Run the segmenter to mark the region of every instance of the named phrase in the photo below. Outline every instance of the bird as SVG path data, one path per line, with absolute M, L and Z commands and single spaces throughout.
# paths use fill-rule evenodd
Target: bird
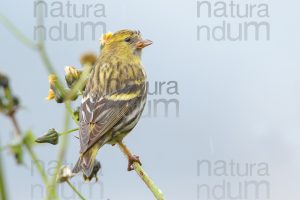
M 125 29 L 116 32 L 107 34 L 101 42 L 101 51 L 88 78 L 80 107 L 79 116 L 79 122 L 80 156 L 72 172 L 75 173 L 83 172 L 84 176 L 91 178 L 97 154 L 100 148 L 107 144 L 113 145 L 118 144 L 119 146 L 127 156 L 128 160 L 128 165 L 127 170 L 130 171 L 134 169 L 133 164 L 135 162 L 142 164 L 138 156 L 131 154 L 123 142 L 124 137 L 131 132 L 138 122 L 143 112 L 147 97 L 147 76 L 141 61 L 142 49 L 152 44 L 152 40 L 147 40 L 142 38 L 140 31 Z

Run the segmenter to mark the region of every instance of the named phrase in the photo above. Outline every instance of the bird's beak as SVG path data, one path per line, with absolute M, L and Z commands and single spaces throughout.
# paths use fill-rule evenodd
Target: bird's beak
M 136 46 L 138 49 L 142 49 L 147 46 L 151 45 L 153 42 L 150 40 L 141 40 L 137 42 L 137 46 Z

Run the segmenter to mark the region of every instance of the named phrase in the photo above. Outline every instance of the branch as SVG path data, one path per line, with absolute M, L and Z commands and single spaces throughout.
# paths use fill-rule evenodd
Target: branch
M 138 162 L 134 162 L 133 165 L 134 169 L 139 176 L 147 186 L 153 194 L 157 200 L 165 200 L 164 196 L 162 192 L 155 184 L 152 180 L 144 170 Z M 118 143 L 119 146 L 122 152 L 127 156 L 133 156 L 129 149 L 122 143 Z

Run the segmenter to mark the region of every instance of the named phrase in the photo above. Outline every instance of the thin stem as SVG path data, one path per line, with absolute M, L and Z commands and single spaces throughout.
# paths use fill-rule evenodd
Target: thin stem
M 2 23 L 16 38 L 27 46 L 33 49 L 37 49 L 42 60 L 48 72 L 52 74 L 57 74 L 54 68 L 46 51 L 45 47 L 45 43 L 42 32 L 38 31 L 38 43 L 37 45 L 29 39 L 16 28 L 8 19 L 1 15 L 0 16 L 0 23 Z M 53 199 L 51 198 L 57 199 L 56 190 L 56 183 L 55 178 L 58 171 L 65 156 L 67 145 L 67 134 L 63 134 L 61 145 L 58 155 L 58 164 L 55 175 L 52 180 L 50 184 L 49 184 L 47 176 L 43 168 L 38 161 L 37 157 L 29 144 L 25 144 L 26 149 L 27 149 L 32 160 L 36 161 L 35 164 L 48 190 L 47 199 Z M 11 115 L 10 113 L 10 118 L 16 130 L 16 134 L 20 137 L 22 133 L 13 112 Z M 38 9 L 37 25 L 42 27 L 43 23 L 43 9 Z M 67 132 L 70 121 L 70 118 L 67 112 L 66 112 L 65 128 L 64 131 Z M 65 103 L 67 111 L 73 114 L 72 108 L 69 103 Z M 57 81 L 59 85 L 59 89 L 63 90 L 63 85 L 57 76 Z M 42 0 L 37 0 L 40 1 Z
M 58 133 L 59 136 L 67 135 L 68 134 L 79 130 L 79 128 L 75 128 L 61 133 Z
M 54 68 L 48 55 L 45 48 L 45 40 L 43 32 L 40 29 L 37 33 L 37 43 L 38 48 L 37 49 L 42 60 L 45 66 L 48 73 L 51 74 L 57 74 L 55 68 Z M 37 15 L 37 27 L 43 27 L 44 23 L 44 15 L 43 10 L 41 6 L 38 6 Z M 57 79 L 57 80 L 60 85 L 63 85 L 60 83 L 62 83 L 58 76 Z M 42 0 L 38 0 L 37 4 L 38 3 L 42 2 Z
M 39 41 L 38 46 L 39 47 L 38 50 L 40 56 L 48 73 L 51 74 L 57 75 L 56 71 L 52 64 L 48 55 L 45 49 L 45 46 L 44 41 Z M 62 82 L 58 76 L 56 76 L 57 80 L 57 87 L 62 94 L 64 91 L 63 83 Z
M 17 138 L 21 138 L 22 136 L 22 132 L 18 122 L 16 118 L 16 109 L 14 106 L 13 101 L 13 97 L 10 89 L 9 86 L 6 90 L 5 88 L 5 94 L 10 103 L 10 106 L 9 111 L 7 114 L 8 117 L 11 121 L 15 130 L 14 132 L 15 132 Z M 31 145 L 26 142 L 24 142 L 24 146 L 27 151 L 28 151 L 32 161 L 34 161 L 36 167 L 49 193 L 49 190 L 50 192 L 48 185 L 48 179 L 47 175 L 37 157 L 31 146 Z M 54 191 L 53 195 L 56 199 L 58 197 Z
M 32 160 L 35 164 L 35 166 L 40 174 L 41 177 L 48 191 L 48 193 L 50 193 L 50 189 L 47 175 L 37 157 L 37 156 L 30 145 L 26 143 L 25 142 L 25 146 Z M 22 133 L 18 122 L 16 118 L 14 112 L 11 116 L 10 114 L 10 118 L 15 129 L 17 135 L 20 136 L 22 135 Z M 55 190 L 52 194 L 53 195 L 55 199 L 57 199 L 57 195 Z
M 80 193 L 68 179 L 67 181 L 68 185 L 70 186 L 72 190 L 76 193 L 81 200 L 85 200 L 85 199 Z
M 165 200 L 164 196 L 162 192 L 155 184 L 149 176 L 144 170 L 139 163 L 135 162 L 133 164 L 134 169 L 139 176 L 147 186 L 153 194 L 157 200 Z M 128 158 L 133 156 L 129 149 L 122 143 L 122 142 L 118 143 L 118 144 L 121 150 Z
M 49 74 L 57 74 L 53 66 L 47 53 L 45 49 L 44 42 L 43 43 L 39 43 L 38 45 L 39 47 L 38 49 L 40 56 L 41 57 L 44 64 Z
M 40 174 L 41 177 L 43 181 L 47 188 L 48 184 L 48 178 L 44 170 L 42 165 L 40 163 L 36 155 L 32 149 L 28 144 L 25 144 L 27 150 L 29 154 L 37 169 Z
M 4 179 L 4 170 L 2 165 L 3 161 L 2 163 L 1 151 L 0 154 L 0 198 L 1 200 L 5 200 L 7 199 L 6 190 L 6 185 Z
M 60 147 L 57 158 L 57 165 L 55 169 L 54 175 L 51 180 L 50 185 L 54 193 L 55 190 L 56 192 L 57 181 L 56 183 L 56 178 L 63 161 L 65 156 L 68 142 L 68 135 L 62 135 L 62 139 L 61 142 Z M 71 107 L 70 103 L 65 103 L 66 109 L 65 114 L 64 131 L 65 132 L 67 132 L 69 128 L 70 120 L 71 119 L 67 108 L 69 108 Z M 50 193 L 47 197 L 48 200 L 52 198 L 51 194 Z
M 17 39 L 22 43 L 28 47 L 32 49 L 36 49 L 37 45 L 21 32 L 12 22 L 2 15 L 0 13 L 0 23 L 2 23 L 7 29 L 9 31 L 14 35 L 16 39 Z
M 67 143 L 68 139 L 67 135 L 63 135 L 62 138 L 57 158 L 58 163 L 53 177 L 50 183 L 51 189 L 54 194 L 56 191 L 56 177 L 66 153 Z M 39 32 L 38 35 L 38 50 L 41 58 L 48 72 L 49 73 L 53 74 L 57 74 L 45 49 L 45 41 L 41 32 Z M 66 110 L 64 128 L 64 132 L 67 132 L 70 122 L 70 118 L 68 114 L 69 113 L 73 114 L 72 107 L 71 109 L 70 103 L 66 102 L 65 104 Z M 43 10 L 39 8 L 38 12 L 37 21 L 37 25 L 41 27 L 44 23 Z M 57 79 L 58 88 L 62 91 L 63 87 L 63 85 L 58 76 Z M 52 194 L 51 192 L 47 195 L 47 199 L 52 199 Z M 38 0 L 39 2 L 42 0 Z
M 15 129 L 15 132 L 18 137 L 20 137 L 22 133 L 21 134 L 21 130 L 17 121 L 14 113 L 9 116 L 9 117 L 11 120 Z
M 57 74 L 53 66 L 45 49 L 45 38 L 43 32 L 39 30 L 37 33 L 38 49 L 40 56 L 41 57 L 44 64 L 48 72 L 48 73 L 53 74 Z M 43 27 L 44 23 L 44 12 L 40 5 L 37 11 L 37 27 Z M 36 3 L 40 3 L 43 1 L 41 0 L 37 0 L 38 2 Z
M 32 149 L 29 145 L 25 143 L 25 146 L 28 151 L 31 158 L 34 162 L 36 167 L 40 174 L 46 186 L 47 184 L 48 186 L 48 179 L 46 174 L 36 155 Z M 16 118 L 14 114 L 13 113 L 10 117 L 10 118 L 15 129 L 16 134 L 19 136 L 23 135 L 22 134 L 20 127 Z
M 164 196 L 162 192 L 155 184 L 149 176 L 143 169 L 139 163 L 135 162 L 132 164 L 134 165 L 134 169 L 139 176 L 144 182 L 151 191 L 157 200 L 165 200 Z

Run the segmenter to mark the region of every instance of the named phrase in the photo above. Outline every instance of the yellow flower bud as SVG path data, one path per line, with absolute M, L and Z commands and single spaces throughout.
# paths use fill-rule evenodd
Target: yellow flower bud
M 64 70 L 65 70 L 66 77 L 67 76 L 71 76 L 77 79 L 79 79 L 80 75 L 80 73 L 75 67 L 71 66 L 66 66 Z
M 55 94 L 53 90 L 51 89 L 49 89 L 48 96 L 47 95 L 46 100 L 50 101 L 51 100 L 55 99 Z
M 56 88 L 59 86 L 58 83 L 58 79 L 56 75 L 52 74 L 48 76 L 49 84 L 50 84 L 50 88 L 48 93 L 48 97 L 47 95 L 46 99 L 49 100 L 55 99 L 57 103 L 62 103 L 64 100 L 64 91 L 62 87 L 62 89 Z
M 68 66 L 64 68 L 65 72 L 65 79 L 69 88 L 72 88 L 75 82 L 78 81 L 82 72 L 76 69 L 76 68 L 72 66 Z
M 82 54 L 80 58 L 80 61 L 81 65 L 85 65 L 89 64 L 90 65 L 94 65 L 97 59 L 97 55 L 94 53 L 84 53 L 86 54 Z
M 53 74 L 50 74 L 48 77 L 48 78 L 50 85 L 54 85 L 54 84 L 57 80 L 57 76 Z

